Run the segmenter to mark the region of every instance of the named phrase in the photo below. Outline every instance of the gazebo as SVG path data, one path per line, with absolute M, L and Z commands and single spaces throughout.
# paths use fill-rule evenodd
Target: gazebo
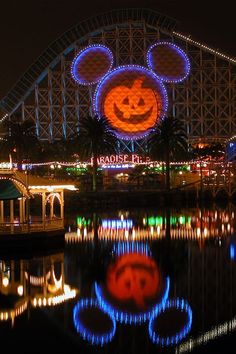
M 23 172 L 8 170 L 10 171 L 0 171 L 0 234 L 11 233 L 26 233 L 64 229 L 64 190 L 76 190 L 75 186 L 69 182 L 65 181 L 61 182 L 31 175 Z M 41 198 L 41 209 L 37 215 L 32 216 L 30 213 L 30 200 L 36 198 L 36 196 Z M 54 209 L 55 200 L 58 200 L 60 207 L 60 212 L 58 216 L 55 216 Z M 47 205 L 50 205 L 50 210 L 47 216 Z

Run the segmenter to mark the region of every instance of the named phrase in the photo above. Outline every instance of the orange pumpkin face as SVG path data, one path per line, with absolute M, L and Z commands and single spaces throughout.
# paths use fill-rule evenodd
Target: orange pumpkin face
M 146 307 L 146 300 L 155 296 L 158 292 L 160 285 L 160 274 L 154 261 L 145 255 L 139 254 L 126 254 L 117 259 L 115 264 L 108 269 L 106 286 L 109 292 L 114 298 L 122 302 L 132 300 L 138 308 L 143 309 Z
M 140 138 L 148 132 L 154 126 L 165 110 L 166 102 L 166 93 L 164 87 L 153 74 L 147 69 L 137 66 L 126 66 L 115 69 L 109 74 L 105 78 L 99 85 L 95 95 L 95 108 L 98 113 L 105 115 L 119 136 L 123 138 L 131 138 L 136 139 Z
M 146 130 L 153 126 L 156 121 L 158 109 L 157 97 L 152 89 L 148 88 L 141 88 L 144 81 L 144 77 L 142 77 L 135 80 L 131 88 L 124 86 L 118 86 L 112 89 L 106 96 L 104 104 L 104 110 L 105 116 L 109 118 L 113 126 L 117 129 L 135 133 L 140 131 L 140 122 L 142 125 L 142 129 Z

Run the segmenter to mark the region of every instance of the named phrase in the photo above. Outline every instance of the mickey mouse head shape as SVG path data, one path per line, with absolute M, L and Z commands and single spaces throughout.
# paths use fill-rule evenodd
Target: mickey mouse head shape
M 110 49 L 104 45 L 96 44 L 87 47 L 81 50 L 72 62 L 71 70 L 72 76 L 77 83 L 81 85 L 93 85 L 97 84 L 93 99 L 93 105 L 94 113 L 100 116 L 106 116 L 114 129 L 118 137 L 122 139 L 135 140 L 142 138 L 148 135 L 159 120 L 165 117 L 166 112 L 168 108 L 168 100 L 167 93 L 164 82 L 171 83 L 177 83 L 182 81 L 189 75 L 190 69 L 190 63 L 188 58 L 184 51 L 174 44 L 169 42 L 157 42 L 148 49 L 146 60 L 147 60 L 147 67 L 136 65 L 129 65 L 119 66 L 113 69 L 113 55 Z

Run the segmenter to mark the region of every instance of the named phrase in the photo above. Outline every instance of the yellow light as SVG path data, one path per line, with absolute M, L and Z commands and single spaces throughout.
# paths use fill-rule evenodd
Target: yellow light
M 197 237 L 200 237 L 201 233 L 199 226 L 197 229 Z
M 2 282 L 3 286 L 6 287 L 9 285 L 9 279 L 7 277 L 3 277 Z
M 24 289 L 22 285 L 19 285 L 17 288 L 17 292 L 19 296 L 22 296 L 24 291 Z

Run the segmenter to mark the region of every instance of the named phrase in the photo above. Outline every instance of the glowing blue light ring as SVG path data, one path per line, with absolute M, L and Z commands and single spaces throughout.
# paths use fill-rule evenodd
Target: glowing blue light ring
M 176 45 L 170 42 L 161 41 L 161 42 L 154 43 L 148 50 L 146 56 L 147 64 L 150 70 L 155 73 L 159 80 L 169 83 L 178 83 L 183 81 L 186 79 L 190 72 L 191 67 L 189 59 L 185 52 L 179 47 Z M 153 63 L 151 59 L 151 52 L 153 48 L 158 46 L 161 45 L 166 45 L 174 47 L 179 53 L 183 59 L 185 63 L 185 74 L 181 77 L 178 79 L 171 79 L 167 76 L 163 75 L 158 75 L 153 67 Z
M 162 306 L 159 309 L 155 314 L 154 312 L 152 316 L 150 319 L 148 329 L 150 338 L 154 344 L 158 344 L 162 346 L 165 346 L 174 345 L 180 342 L 189 332 L 191 328 L 192 324 L 192 311 L 189 305 L 185 300 L 177 298 L 177 299 L 165 301 L 167 302 Z M 178 332 L 175 334 L 176 335 L 163 337 L 158 335 L 158 333 L 154 331 L 154 322 L 157 317 L 167 309 L 172 308 L 174 307 L 181 310 L 186 312 L 188 317 L 187 324 Z
M 105 300 L 102 294 L 101 287 L 95 281 L 95 293 L 100 306 L 103 310 L 105 312 L 111 315 L 117 321 L 121 323 L 128 324 L 141 324 L 145 322 L 158 312 L 160 308 L 162 308 L 167 300 L 169 293 L 170 283 L 170 279 L 168 276 L 166 279 L 166 288 L 163 296 L 160 302 L 153 307 L 153 308 L 146 312 L 143 312 L 135 314 L 127 312 L 122 311 L 114 307 Z
M 73 310 L 73 317 L 74 325 L 78 333 L 82 336 L 84 340 L 91 342 L 91 344 L 96 345 L 103 345 L 110 342 L 113 338 L 115 334 L 116 330 L 116 322 L 114 318 L 111 314 L 104 311 L 97 300 L 91 299 L 81 299 L 75 306 Z M 84 309 L 95 307 L 97 308 L 103 312 L 109 317 L 112 322 L 112 327 L 111 331 L 101 335 L 96 335 L 86 328 L 79 320 L 79 312 Z
M 99 107 L 99 101 L 100 91 L 104 84 L 105 85 L 107 80 L 111 79 L 112 74 L 113 76 L 118 71 L 123 71 L 131 69 L 131 70 L 138 69 L 144 71 L 147 75 L 151 75 L 151 76 L 156 82 L 160 89 L 161 95 L 163 102 L 163 108 L 160 114 L 159 120 L 164 118 L 167 111 L 168 105 L 168 98 L 167 91 L 163 83 L 156 74 L 156 73 L 143 66 L 137 65 L 122 65 L 124 66 L 119 66 L 112 70 L 107 73 L 99 82 L 96 88 L 93 98 L 93 110 L 96 115 L 100 116 Z M 115 134 L 120 138 L 124 140 L 138 140 L 143 138 L 149 135 L 153 131 L 154 127 L 142 133 L 133 133 L 134 135 L 127 133 L 122 133 L 115 129 Z
M 123 242 L 119 242 L 114 244 L 112 250 L 116 256 L 120 256 L 125 254 L 128 253 L 139 253 L 143 255 L 150 256 L 151 256 L 151 252 L 149 248 L 148 243 L 140 242 L 133 242 L 125 241 Z
M 114 63 L 114 59 L 113 54 L 109 48 L 107 46 L 99 44 L 92 44 L 82 49 L 76 56 L 73 60 L 72 62 L 70 72 L 71 70 L 71 75 L 75 82 L 81 85 L 88 86 L 94 85 L 95 84 L 99 82 L 111 69 Z M 75 71 L 79 60 L 81 59 L 81 55 L 85 54 L 92 48 L 102 48 L 108 52 L 109 58 L 111 62 L 109 68 L 105 74 L 100 77 L 96 80 L 91 82 L 85 81 L 80 79 L 78 75 Z

